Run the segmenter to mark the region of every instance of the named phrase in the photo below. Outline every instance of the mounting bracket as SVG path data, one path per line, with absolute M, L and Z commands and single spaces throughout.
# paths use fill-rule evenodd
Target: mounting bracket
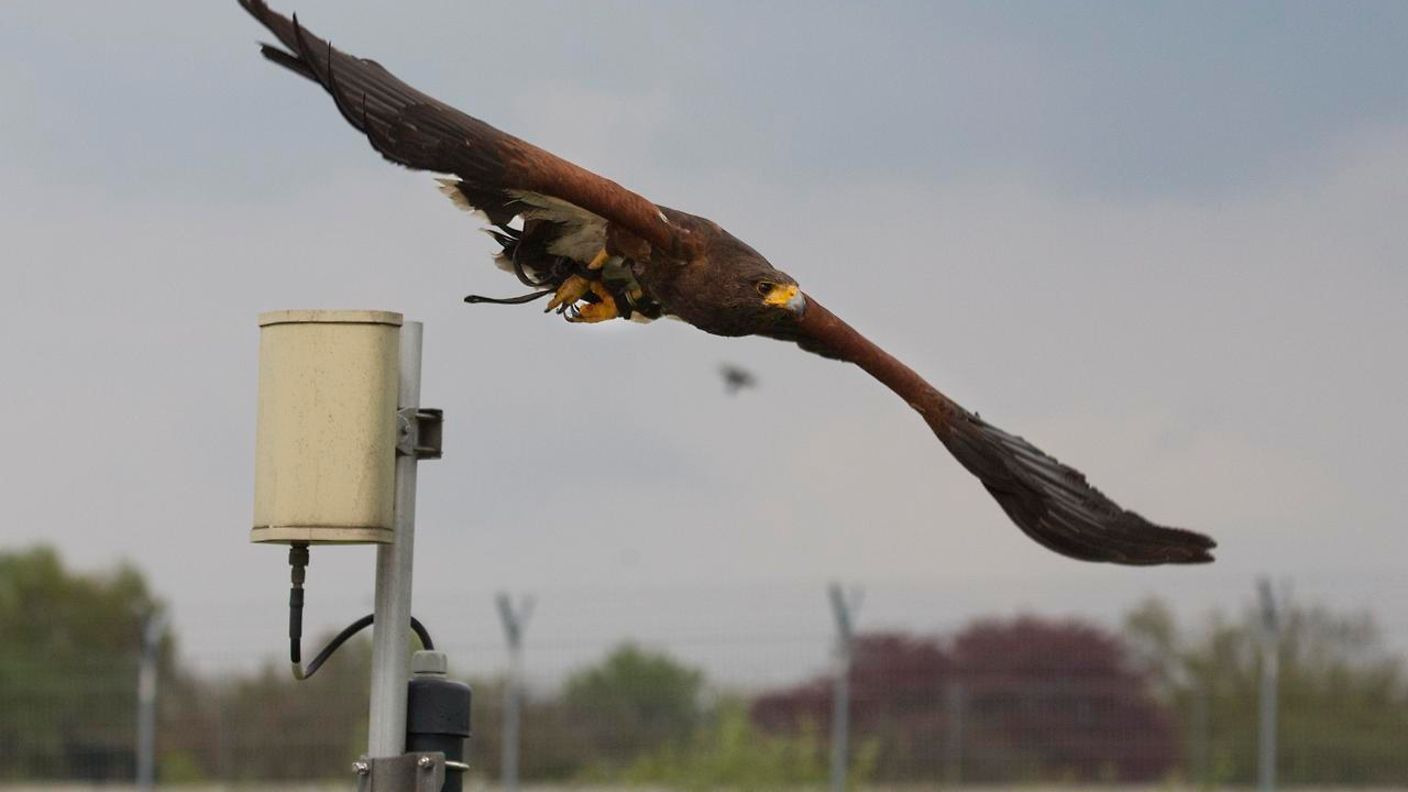
M 413 456 L 417 459 L 438 459 L 442 457 L 443 409 L 408 407 L 397 410 L 397 454 L 403 456 Z
M 446 761 L 443 752 L 426 752 L 422 753 L 407 753 L 399 756 L 374 758 L 363 757 L 352 764 L 357 777 L 357 792 L 440 792 L 445 781 L 447 765 L 454 765 L 456 769 L 463 770 L 467 768 L 463 763 Z

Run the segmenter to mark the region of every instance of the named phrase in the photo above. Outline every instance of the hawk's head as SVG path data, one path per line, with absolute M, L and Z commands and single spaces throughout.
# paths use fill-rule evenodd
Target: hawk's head
M 797 283 L 792 277 L 774 267 L 768 260 L 748 245 L 720 229 L 720 233 L 708 247 L 703 268 L 710 272 L 712 298 L 718 313 L 717 319 L 729 327 L 728 335 L 790 336 L 805 309 L 806 300 Z

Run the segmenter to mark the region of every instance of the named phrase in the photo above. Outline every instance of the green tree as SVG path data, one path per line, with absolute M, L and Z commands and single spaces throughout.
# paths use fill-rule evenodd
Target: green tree
M 562 699 L 569 720 L 584 740 L 591 755 L 607 766 L 623 765 L 642 753 L 655 750 L 667 744 L 680 745 L 692 734 L 701 716 L 699 700 L 703 679 L 701 672 L 683 665 L 663 653 L 651 652 L 628 643 L 613 650 L 601 664 L 575 673 L 565 683 Z
M 287 663 L 267 664 L 259 673 L 210 685 L 208 698 L 216 704 L 216 755 L 206 757 L 222 778 L 235 781 L 345 779 L 353 760 L 366 751 L 371 658 L 371 641 L 364 637 L 343 645 L 313 677 L 299 682 L 292 677 Z M 312 642 L 315 648 L 326 644 L 326 639 Z
M 521 718 L 519 770 L 521 778 L 537 781 L 568 781 L 580 776 L 593 759 L 593 753 L 581 723 L 573 720 L 558 695 L 534 695 L 531 690 L 525 693 Z M 474 692 L 473 707 L 473 735 L 470 742 L 471 765 L 479 775 L 492 779 L 500 778 L 501 772 L 504 689 L 504 678 L 470 680 Z
M 829 745 L 812 723 L 805 724 L 793 734 L 771 734 L 754 725 L 743 702 L 726 698 L 705 718 L 686 745 L 667 744 L 638 758 L 623 774 L 623 780 L 629 783 L 663 785 L 673 788 L 693 790 L 730 789 L 741 792 L 803 787 L 820 787 L 829 777 Z M 879 745 L 878 740 L 866 740 L 856 749 L 849 765 L 849 780 L 852 786 L 862 786 L 873 777 Z
M 57 553 L 51 548 L 39 547 L 0 554 L 0 707 L 0 778 L 127 778 L 132 774 L 137 669 L 143 621 L 159 608 L 140 573 L 126 564 L 106 573 L 78 574 L 65 569 Z M 170 641 L 166 641 L 161 653 L 162 674 L 172 673 Z
M 1278 776 L 1287 784 L 1400 784 L 1408 779 L 1408 762 L 1401 748 L 1408 731 L 1408 681 L 1401 658 L 1386 649 L 1370 616 L 1341 614 L 1292 602 L 1285 606 L 1280 646 Z M 1236 621 L 1214 613 L 1200 630 L 1184 631 L 1161 602 L 1149 601 L 1127 616 L 1126 629 L 1147 665 L 1157 673 L 1162 694 L 1176 709 L 1187 736 L 1185 756 L 1191 778 L 1207 783 L 1249 784 L 1256 778 L 1258 691 L 1261 658 L 1258 615 L 1250 608 Z

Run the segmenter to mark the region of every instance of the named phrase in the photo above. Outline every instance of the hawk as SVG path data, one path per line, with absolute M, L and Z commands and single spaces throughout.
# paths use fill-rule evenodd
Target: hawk
M 411 87 L 376 62 L 348 55 L 258 0 L 238 0 L 280 42 L 261 46 L 265 58 L 323 87 L 345 120 L 385 159 L 407 168 L 443 174 L 439 188 L 458 206 L 485 215 L 500 248 L 494 261 L 534 291 L 517 298 L 466 297 L 467 302 L 521 303 L 548 297 L 547 308 L 576 323 L 673 317 L 720 336 L 762 336 L 794 343 L 804 350 L 858 366 L 907 401 L 963 467 L 975 476 L 1025 534 L 1053 551 L 1079 560 L 1137 565 L 1209 562 L 1216 542 L 1197 532 L 1157 525 L 1121 507 L 1089 484 L 1081 473 L 965 409 L 828 310 L 758 252 L 709 219 L 656 204 L 622 186 L 493 127 Z

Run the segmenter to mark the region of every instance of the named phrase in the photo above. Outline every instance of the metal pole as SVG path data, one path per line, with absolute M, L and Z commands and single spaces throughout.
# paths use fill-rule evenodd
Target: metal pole
M 509 648 L 509 671 L 506 683 L 502 741 L 502 786 L 505 792 L 514 792 L 518 789 L 520 724 L 521 718 L 523 658 L 522 649 L 522 634 L 533 607 L 533 601 L 530 597 L 522 601 L 516 612 L 507 593 L 498 593 L 496 601 Z
M 834 792 L 843 792 L 846 788 L 849 705 L 849 676 L 850 666 L 849 657 L 841 654 L 842 650 L 838 650 L 838 661 L 834 687 L 831 765 L 831 787 Z
M 158 611 L 149 615 L 143 626 L 141 653 L 139 664 L 138 685 L 136 780 L 138 789 L 147 792 L 153 789 L 155 777 L 155 723 L 160 639 L 165 629 L 167 619 L 164 613 Z
M 946 774 L 949 785 L 958 786 L 962 779 L 962 762 L 964 715 L 965 706 L 963 682 L 959 680 L 952 680 L 947 686 L 948 730 L 946 743 L 947 763 Z
M 831 759 L 831 787 L 834 792 L 845 792 L 847 781 L 848 734 L 849 728 L 849 678 L 851 669 L 853 629 L 852 611 L 858 606 L 859 592 L 853 592 L 851 599 L 845 596 L 839 584 L 832 583 L 828 592 L 837 628 L 836 657 L 836 671 L 834 680 Z
M 1262 634 L 1260 697 L 1259 758 L 1258 766 L 1259 788 L 1263 792 L 1271 792 L 1276 788 L 1277 704 L 1279 661 L 1279 622 L 1275 597 L 1269 580 L 1262 578 L 1258 583 L 1261 608 Z
M 1201 679 L 1194 681 L 1191 713 L 1192 721 L 1192 777 L 1200 789 L 1210 788 L 1210 742 L 1209 727 L 1210 713 L 1208 683 Z
M 377 546 L 368 755 L 373 758 L 400 756 L 405 750 L 406 700 L 410 671 L 410 629 L 417 460 L 415 454 L 401 454 L 396 459 L 394 538 L 392 542 Z M 421 323 L 408 321 L 400 328 L 398 408 L 403 409 L 420 407 L 421 352 L 423 327 Z

